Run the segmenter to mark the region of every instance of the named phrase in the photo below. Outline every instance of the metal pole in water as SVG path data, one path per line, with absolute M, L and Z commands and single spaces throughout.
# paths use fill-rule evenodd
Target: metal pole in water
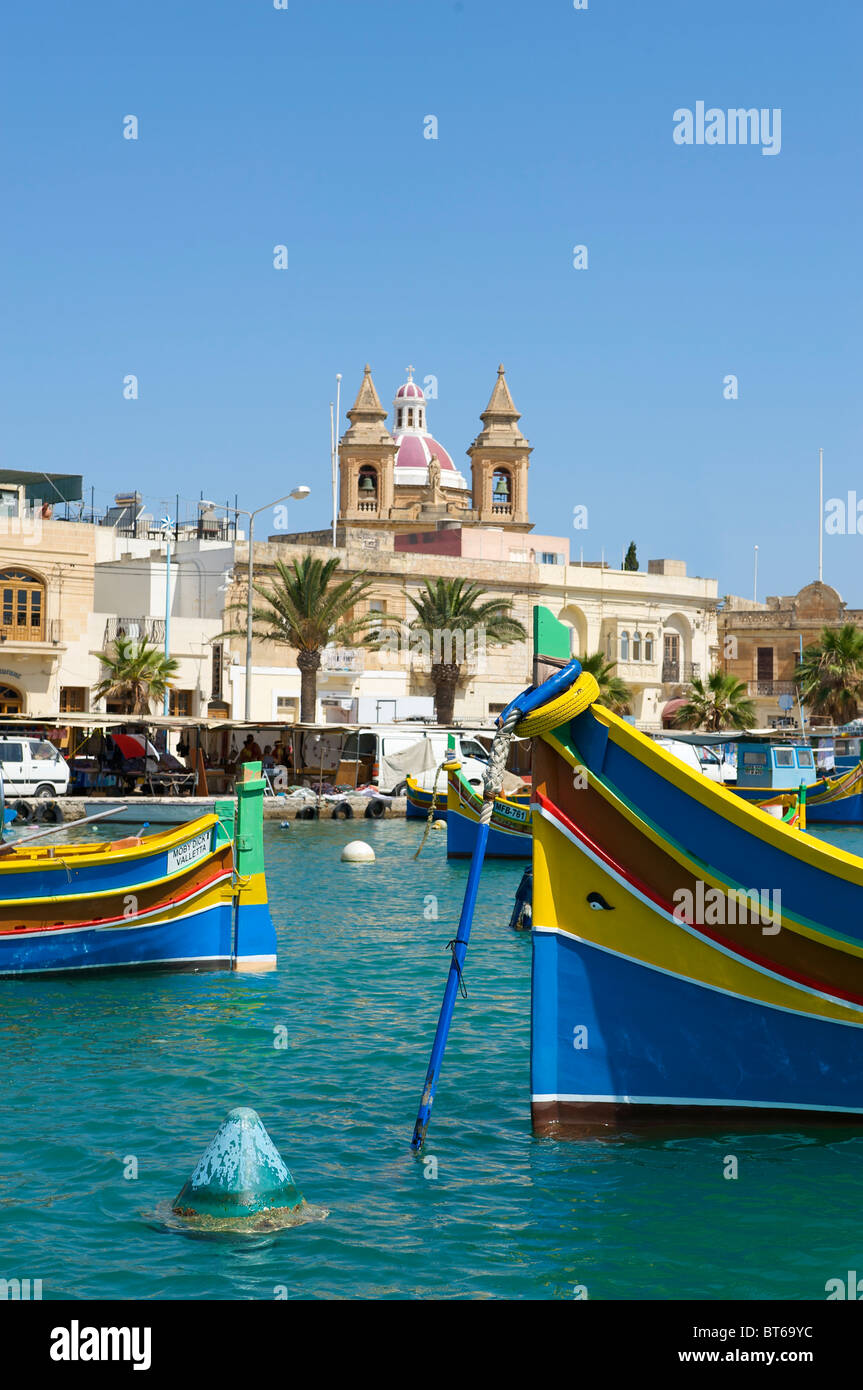
M 410 1146 L 417 1152 L 422 1148 L 430 1118 L 457 993 L 462 976 L 462 968 L 467 950 L 489 831 L 489 823 L 493 801 L 484 802 L 483 813 L 488 806 L 488 817 L 479 822 L 457 934 L 451 948 L 452 957 L 420 1105 Z

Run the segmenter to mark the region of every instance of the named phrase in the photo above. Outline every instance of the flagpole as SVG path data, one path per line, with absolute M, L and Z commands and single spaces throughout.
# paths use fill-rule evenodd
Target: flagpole
M 823 462 L 823 448 L 819 448 L 819 536 L 818 559 L 818 580 L 822 583 L 823 577 Z
M 338 510 L 337 491 L 336 440 L 336 426 L 340 420 L 340 387 L 342 376 L 339 372 L 336 377 L 337 388 L 336 397 L 335 424 L 334 423 L 331 403 L 331 450 L 332 484 L 333 517 L 332 526 L 332 545 L 335 550 L 337 543 L 337 514 Z

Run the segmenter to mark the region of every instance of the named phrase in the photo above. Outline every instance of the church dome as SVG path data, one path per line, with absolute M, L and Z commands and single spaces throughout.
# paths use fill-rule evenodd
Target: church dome
M 393 405 L 393 434 L 397 447 L 395 462 L 394 480 L 396 484 L 428 485 L 428 468 L 432 458 L 436 457 L 441 470 L 443 486 L 450 488 L 467 488 L 468 484 L 456 467 L 448 450 L 429 433 L 426 427 L 426 399 L 422 390 L 413 380 L 413 367 L 408 367 L 408 380 L 397 389 Z

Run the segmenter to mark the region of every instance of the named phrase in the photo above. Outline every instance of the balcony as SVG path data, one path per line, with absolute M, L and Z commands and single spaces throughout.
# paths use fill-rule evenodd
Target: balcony
M 142 642 L 163 644 L 165 639 L 165 620 L 146 617 L 111 617 L 106 622 L 102 648 L 111 647 L 119 638 L 131 640 L 137 643 Z
M 40 626 L 10 625 L 0 628 L 0 645 L 7 651 L 13 650 L 22 652 L 58 648 L 61 644 L 61 621 L 58 617 L 43 622 Z
M 676 684 L 681 683 L 681 671 L 683 674 L 682 679 L 686 684 L 701 678 L 701 664 L 696 662 L 681 663 L 681 661 L 663 660 L 662 667 L 662 682 Z
M 328 646 L 321 652 L 321 670 L 326 672 L 335 673 L 362 674 L 365 668 L 365 652 L 361 649 L 333 646 Z
M 784 695 L 796 696 L 796 688 L 794 682 L 790 680 L 759 680 L 747 681 L 747 695 L 769 698 Z

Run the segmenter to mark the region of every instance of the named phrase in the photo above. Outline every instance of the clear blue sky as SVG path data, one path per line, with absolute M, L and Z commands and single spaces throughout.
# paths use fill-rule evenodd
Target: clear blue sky
M 531 510 L 538 532 L 570 533 L 576 555 L 617 557 L 632 538 L 642 558 L 674 555 L 730 592 L 751 594 L 753 545 L 760 545 L 759 594 L 793 592 L 817 572 L 817 446 L 825 447 L 826 498 L 863 488 L 861 460 L 861 146 L 863 7 L 848 0 L 593 1 L 581 12 L 568 0 L 291 0 L 285 12 L 266 0 L 46 0 L 7 8 L 2 23 L 2 235 L 6 294 L 2 374 L 3 462 L 10 467 L 82 472 L 102 505 L 116 489 L 138 486 L 152 501 L 203 493 L 254 507 L 302 480 L 314 490 L 290 523 L 329 525 L 329 404 L 339 370 L 347 409 L 368 359 L 387 408 L 408 361 L 440 380 L 428 423 L 462 467 L 502 359 L 532 445 Z M 702 100 L 714 107 L 782 108 L 782 152 L 769 158 L 757 147 L 675 145 L 672 113 Z M 825 537 L 825 575 L 853 606 L 863 606 L 863 536 Z M 589 506 L 588 533 L 569 531 L 574 505 Z M 572 269 L 573 244 L 588 245 L 589 270 Z M 125 374 L 139 376 L 140 400 L 122 399 Z M 272 269 L 275 244 L 289 246 L 289 270 Z M 139 140 L 122 139 L 123 116 L 139 117 Z M 739 377 L 739 400 L 723 400 L 723 377 Z M 423 118 L 438 117 L 439 140 L 423 139 Z

